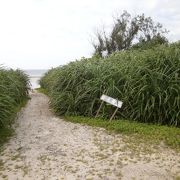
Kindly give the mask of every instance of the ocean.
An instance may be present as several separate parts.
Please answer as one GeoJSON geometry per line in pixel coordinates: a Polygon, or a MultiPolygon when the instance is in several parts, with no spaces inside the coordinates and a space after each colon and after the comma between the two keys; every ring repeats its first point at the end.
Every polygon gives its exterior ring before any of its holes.
{"type": "Polygon", "coordinates": [[[38,88],[40,87],[39,82],[40,78],[49,70],[41,69],[33,69],[31,70],[24,70],[25,73],[29,75],[31,84],[31,88],[33,89],[38,88]]]}

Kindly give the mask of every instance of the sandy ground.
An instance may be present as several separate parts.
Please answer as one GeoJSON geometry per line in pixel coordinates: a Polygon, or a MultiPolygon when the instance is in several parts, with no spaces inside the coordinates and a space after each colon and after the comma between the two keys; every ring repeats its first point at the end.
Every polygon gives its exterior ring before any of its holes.
{"type": "Polygon", "coordinates": [[[19,180],[58,180],[62,179],[69,180],[90,180],[94,179],[101,180],[114,180],[125,179],[123,180],[136,179],[164,180],[175,179],[180,175],[180,154],[179,154],[163,145],[157,146],[149,146],[137,143],[133,137],[123,136],[125,135],[108,134],[108,132],[101,128],[94,128],[90,127],[63,121],[62,119],[56,117],[49,111],[48,104],[48,99],[45,95],[38,93],[33,93],[30,100],[25,108],[19,113],[16,124],[16,134],[5,146],[0,158],[0,179],[19,180]]]}

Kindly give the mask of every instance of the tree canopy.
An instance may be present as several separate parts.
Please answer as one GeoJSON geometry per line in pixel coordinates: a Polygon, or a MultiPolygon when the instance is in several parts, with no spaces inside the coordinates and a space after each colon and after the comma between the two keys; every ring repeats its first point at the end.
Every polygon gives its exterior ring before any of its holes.
{"type": "Polygon", "coordinates": [[[95,48],[94,54],[99,55],[102,57],[104,52],[108,55],[114,52],[123,50],[128,49],[132,47],[140,47],[145,44],[151,45],[158,44],[162,44],[167,42],[165,35],[165,34],[169,32],[164,28],[163,28],[162,24],[154,22],[151,17],[147,17],[143,14],[132,17],[127,11],[125,11],[118,17],[114,18],[114,24],[110,32],[108,34],[104,29],[96,33],[96,38],[93,44],[94,50],[95,48]]]}

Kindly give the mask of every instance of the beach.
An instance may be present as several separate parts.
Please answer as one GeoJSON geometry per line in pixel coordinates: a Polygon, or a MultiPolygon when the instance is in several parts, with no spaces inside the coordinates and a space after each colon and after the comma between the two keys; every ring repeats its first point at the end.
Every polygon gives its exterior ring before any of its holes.
{"type": "Polygon", "coordinates": [[[39,88],[40,87],[39,83],[40,77],[30,77],[31,87],[33,89],[39,88]]]}
{"type": "Polygon", "coordinates": [[[39,88],[40,87],[39,82],[40,78],[48,71],[44,69],[33,69],[31,70],[23,70],[26,71],[24,72],[28,74],[30,78],[31,88],[34,89],[39,88]]]}

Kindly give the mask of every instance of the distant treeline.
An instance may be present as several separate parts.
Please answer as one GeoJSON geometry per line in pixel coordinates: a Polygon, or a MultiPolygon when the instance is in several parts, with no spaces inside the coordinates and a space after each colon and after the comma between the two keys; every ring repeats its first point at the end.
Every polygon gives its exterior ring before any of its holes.
{"type": "MultiPolygon", "coordinates": [[[[85,58],[68,64],[64,66],[55,68],[46,73],[44,77],[40,80],[41,87],[45,89],[49,95],[51,100],[51,105],[56,113],[60,115],[66,114],[71,115],[75,115],[94,116],[100,104],[100,96],[104,93],[114,98],[116,98],[124,102],[122,108],[116,113],[116,118],[120,118],[129,119],[135,121],[150,123],[164,124],[176,126],[180,126],[180,43],[174,43],[172,44],[166,44],[144,49],[143,48],[131,49],[113,53],[108,58],[99,58],[95,56],[87,59],[85,58]]],[[[100,114],[106,118],[112,115],[115,107],[104,105],[100,114]]]]}
{"type": "Polygon", "coordinates": [[[18,70],[8,70],[1,67],[0,68],[0,132],[3,127],[7,128],[10,127],[14,119],[17,112],[17,111],[20,107],[25,101],[28,97],[29,83],[29,79],[27,75],[22,71],[18,70]]]}

